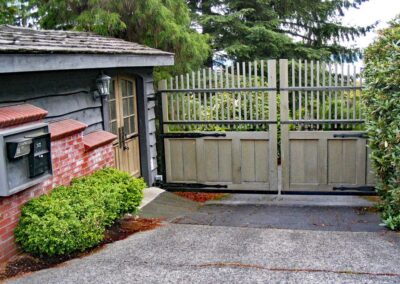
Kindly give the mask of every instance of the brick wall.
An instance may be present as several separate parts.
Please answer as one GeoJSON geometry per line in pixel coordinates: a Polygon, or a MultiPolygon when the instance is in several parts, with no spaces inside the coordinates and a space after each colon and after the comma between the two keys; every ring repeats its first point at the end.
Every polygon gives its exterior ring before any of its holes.
{"type": "Polygon", "coordinates": [[[87,126],[76,121],[68,120],[68,127],[64,121],[49,126],[52,134],[52,150],[53,176],[47,180],[37,185],[9,197],[0,197],[0,263],[8,260],[12,257],[18,254],[18,249],[15,243],[13,233],[19,219],[21,206],[28,201],[33,198],[49,192],[55,187],[61,185],[68,185],[73,178],[90,174],[97,170],[105,167],[114,166],[114,152],[112,142],[116,137],[102,131],[95,133],[98,138],[97,144],[93,142],[93,135],[88,134],[89,140],[82,132],[87,126]]]}

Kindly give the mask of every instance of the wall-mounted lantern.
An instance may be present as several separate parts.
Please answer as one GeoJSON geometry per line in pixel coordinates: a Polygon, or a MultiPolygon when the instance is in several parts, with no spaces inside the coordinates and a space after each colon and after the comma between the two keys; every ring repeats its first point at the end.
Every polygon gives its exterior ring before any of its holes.
{"type": "Polygon", "coordinates": [[[94,99],[107,97],[108,96],[110,95],[110,91],[111,77],[106,75],[102,72],[98,77],[96,80],[96,83],[97,89],[94,93],[94,99]]]}

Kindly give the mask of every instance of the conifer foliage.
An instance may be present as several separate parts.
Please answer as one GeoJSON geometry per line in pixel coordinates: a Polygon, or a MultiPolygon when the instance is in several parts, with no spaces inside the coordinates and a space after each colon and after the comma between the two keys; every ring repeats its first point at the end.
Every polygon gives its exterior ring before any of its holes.
{"type": "Polygon", "coordinates": [[[366,0],[332,0],[328,1],[314,0],[189,0],[189,5],[198,23],[202,27],[204,32],[212,36],[212,46],[215,52],[221,51],[227,57],[236,61],[243,61],[261,58],[285,58],[330,59],[332,55],[336,60],[355,61],[361,54],[359,49],[345,46],[343,43],[363,35],[374,27],[374,23],[369,26],[347,26],[342,23],[342,17],[349,8],[359,8],[366,0]]]}

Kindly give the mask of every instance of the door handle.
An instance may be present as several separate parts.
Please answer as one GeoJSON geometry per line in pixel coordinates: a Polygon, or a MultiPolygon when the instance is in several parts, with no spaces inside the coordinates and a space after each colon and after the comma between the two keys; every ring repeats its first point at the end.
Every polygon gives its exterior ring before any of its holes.
{"type": "Polygon", "coordinates": [[[120,127],[120,142],[121,140],[120,148],[123,150],[129,150],[129,148],[126,144],[127,135],[126,135],[124,126],[120,127]]]}

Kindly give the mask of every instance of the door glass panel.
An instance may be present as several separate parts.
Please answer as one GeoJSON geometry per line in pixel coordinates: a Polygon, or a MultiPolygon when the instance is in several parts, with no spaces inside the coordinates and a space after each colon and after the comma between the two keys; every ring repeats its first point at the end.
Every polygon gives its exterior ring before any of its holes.
{"type": "Polygon", "coordinates": [[[110,86],[109,108],[110,129],[110,130],[113,134],[117,134],[117,117],[116,104],[115,85],[115,80],[112,80],[112,82],[110,86]]]}
{"type": "Polygon", "coordinates": [[[116,118],[116,104],[115,100],[109,102],[110,110],[110,114],[109,112],[110,118],[110,120],[115,120],[116,118]]]}
{"type": "Polygon", "coordinates": [[[116,136],[117,134],[117,126],[116,121],[114,121],[110,123],[110,129],[111,133],[115,134],[116,136]]]}
{"type": "Polygon", "coordinates": [[[130,81],[124,80],[125,92],[122,92],[122,102],[123,116],[125,131],[126,134],[129,135],[136,133],[136,124],[135,103],[135,95],[134,84],[130,81]]]}
{"type": "Polygon", "coordinates": [[[115,99],[115,80],[112,80],[111,84],[110,85],[110,98],[108,99],[112,100],[115,99]]]}
{"type": "Polygon", "coordinates": [[[127,81],[126,80],[122,80],[120,81],[121,93],[122,97],[126,97],[127,95],[126,89],[126,85],[127,81]]]}
{"type": "Polygon", "coordinates": [[[132,96],[133,94],[133,86],[132,82],[128,81],[127,82],[127,96],[132,96]]]}
{"type": "Polygon", "coordinates": [[[129,117],[125,117],[127,118],[124,118],[124,126],[125,134],[127,135],[131,134],[130,126],[129,121],[129,117]]]}
{"type": "Polygon", "coordinates": [[[131,133],[135,133],[136,132],[136,128],[135,121],[136,123],[135,119],[135,115],[134,115],[130,117],[130,127],[131,133]]]}
{"type": "Polygon", "coordinates": [[[129,116],[132,112],[130,111],[131,109],[129,105],[130,100],[128,99],[130,98],[124,98],[123,101],[123,113],[124,117],[127,116],[129,116]]]}

